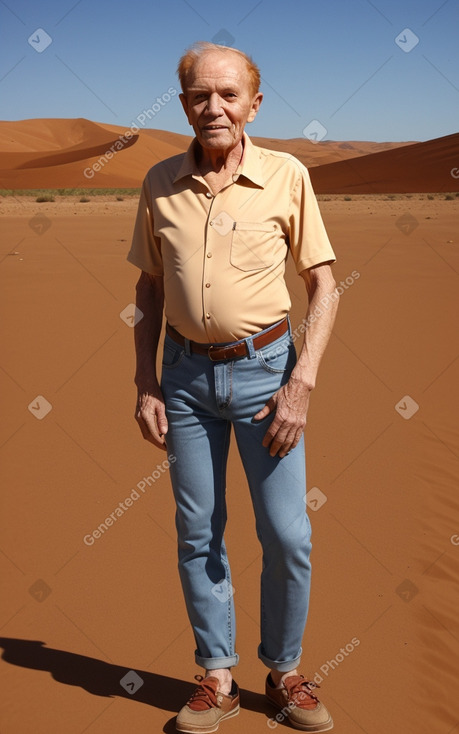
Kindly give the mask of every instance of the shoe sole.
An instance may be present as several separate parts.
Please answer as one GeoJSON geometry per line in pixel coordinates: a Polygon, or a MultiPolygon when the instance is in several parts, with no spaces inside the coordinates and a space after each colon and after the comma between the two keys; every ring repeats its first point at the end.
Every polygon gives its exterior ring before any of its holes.
{"type": "MultiPolygon", "coordinates": [[[[304,731],[309,732],[309,734],[316,734],[327,731],[331,730],[334,726],[333,720],[330,715],[328,720],[322,724],[310,725],[306,724],[302,724],[291,719],[288,714],[283,716],[290,724],[294,728],[304,731]]],[[[286,706],[280,707],[277,702],[266,696],[267,701],[274,707],[279,711],[283,711],[286,706]]]]}
{"type": "Polygon", "coordinates": [[[193,728],[180,728],[180,729],[176,727],[176,731],[182,734],[211,734],[218,730],[220,722],[227,719],[231,718],[239,714],[240,710],[240,705],[238,707],[221,716],[214,726],[214,728],[193,726],[193,728]]]}

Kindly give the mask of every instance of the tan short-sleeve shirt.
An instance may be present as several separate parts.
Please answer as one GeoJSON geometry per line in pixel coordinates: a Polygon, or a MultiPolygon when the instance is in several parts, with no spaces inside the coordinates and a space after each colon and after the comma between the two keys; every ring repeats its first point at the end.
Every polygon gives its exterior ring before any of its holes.
{"type": "Polygon", "coordinates": [[[289,311],[291,302],[284,278],[286,258],[290,250],[298,273],[313,266],[335,260],[306,168],[291,155],[254,146],[244,132],[244,151],[238,170],[219,193],[214,196],[197,167],[194,154],[196,139],[192,142],[187,152],[165,160],[151,168],[143,183],[132,244],[128,257],[130,262],[150,274],[164,277],[166,318],[171,325],[185,337],[203,343],[229,342],[251,335],[282,319],[289,311]]]}

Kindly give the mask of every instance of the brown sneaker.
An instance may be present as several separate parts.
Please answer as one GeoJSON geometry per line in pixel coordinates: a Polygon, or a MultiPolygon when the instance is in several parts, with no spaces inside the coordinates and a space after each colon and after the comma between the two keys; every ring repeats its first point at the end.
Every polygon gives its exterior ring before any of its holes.
{"type": "Polygon", "coordinates": [[[270,673],[266,680],[266,696],[271,703],[281,710],[281,713],[276,715],[273,720],[279,722],[286,718],[294,728],[312,733],[327,731],[333,728],[333,720],[327,709],[311,691],[318,686],[313,682],[307,681],[303,676],[295,675],[289,676],[284,679],[282,688],[275,688],[270,673]]]}
{"type": "Polygon", "coordinates": [[[209,734],[218,730],[220,721],[238,715],[240,710],[238,686],[233,679],[231,691],[229,695],[224,694],[218,690],[219,680],[211,675],[205,678],[199,675],[194,677],[199,681],[199,685],[185,706],[179,711],[176,721],[176,731],[192,734],[209,734]]]}

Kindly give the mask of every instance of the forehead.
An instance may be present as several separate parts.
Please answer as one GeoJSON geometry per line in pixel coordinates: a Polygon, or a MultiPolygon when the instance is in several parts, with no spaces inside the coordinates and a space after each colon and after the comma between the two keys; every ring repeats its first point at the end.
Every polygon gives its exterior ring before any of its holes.
{"type": "Polygon", "coordinates": [[[187,88],[220,86],[229,84],[233,86],[244,87],[249,85],[249,75],[247,70],[247,66],[243,58],[236,54],[229,51],[224,53],[211,53],[205,54],[195,62],[188,73],[187,88]]]}

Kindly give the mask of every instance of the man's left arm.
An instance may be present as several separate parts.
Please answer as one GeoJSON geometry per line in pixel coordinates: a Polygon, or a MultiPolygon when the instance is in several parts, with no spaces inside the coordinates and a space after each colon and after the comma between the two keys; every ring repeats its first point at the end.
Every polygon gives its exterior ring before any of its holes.
{"type": "Polygon", "coordinates": [[[319,365],[329,340],[335,319],[339,299],[330,265],[322,264],[305,270],[300,273],[305,282],[309,300],[304,341],[300,355],[288,382],[274,394],[262,410],[254,416],[255,420],[260,420],[266,417],[270,412],[275,411],[275,416],[263,440],[263,445],[269,448],[271,457],[277,454],[282,458],[298,444],[306,424],[310,393],[315,386],[319,365]]]}

